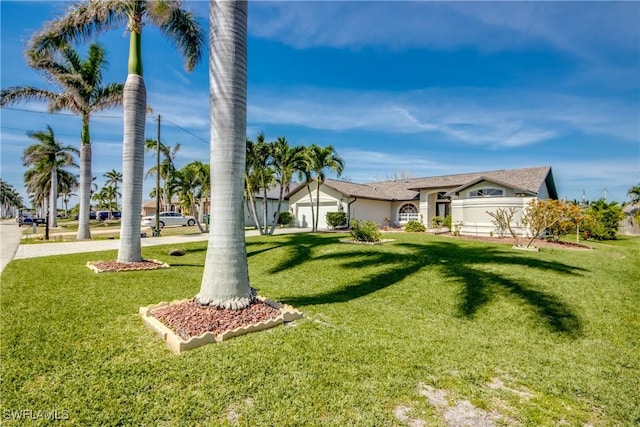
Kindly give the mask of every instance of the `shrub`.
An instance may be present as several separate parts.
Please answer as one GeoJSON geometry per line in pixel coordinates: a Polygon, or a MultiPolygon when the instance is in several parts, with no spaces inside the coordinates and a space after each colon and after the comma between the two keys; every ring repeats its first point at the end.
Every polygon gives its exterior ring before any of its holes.
{"type": "Polygon", "coordinates": [[[289,225],[292,221],[293,219],[293,215],[286,211],[284,211],[279,213],[277,224],[283,226],[289,225]]]}
{"type": "Polygon", "coordinates": [[[441,228],[444,222],[444,220],[443,218],[439,216],[436,216],[432,218],[432,225],[436,228],[441,228]]]}
{"type": "Polygon", "coordinates": [[[426,231],[426,227],[421,223],[417,221],[413,220],[411,220],[406,223],[404,228],[406,232],[424,232],[426,231]]]}
{"type": "Polygon", "coordinates": [[[350,233],[353,238],[358,241],[369,242],[377,242],[381,240],[381,233],[378,226],[379,225],[372,221],[359,221],[355,219],[351,221],[351,229],[350,233]]]}
{"type": "Polygon", "coordinates": [[[452,220],[451,215],[446,215],[444,219],[444,226],[450,229],[451,231],[452,224],[452,220]]]}
{"type": "Polygon", "coordinates": [[[345,212],[328,212],[326,215],[326,220],[327,224],[330,228],[334,228],[348,224],[347,223],[347,216],[345,212]]]}
{"type": "Polygon", "coordinates": [[[590,205],[586,210],[587,219],[584,226],[585,236],[598,240],[616,240],[619,225],[624,216],[621,207],[615,202],[607,203],[603,200],[599,200],[590,205]]]}

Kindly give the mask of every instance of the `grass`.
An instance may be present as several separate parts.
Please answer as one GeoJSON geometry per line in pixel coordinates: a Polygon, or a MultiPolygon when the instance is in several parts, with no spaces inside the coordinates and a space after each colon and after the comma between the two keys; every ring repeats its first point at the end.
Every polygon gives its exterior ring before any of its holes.
{"type": "Polygon", "coordinates": [[[63,410],[73,425],[283,425],[408,425],[394,416],[394,409],[404,407],[411,418],[425,420],[426,425],[445,425],[441,413],[417,392],[423,385],[446,391],[450,405],[465,399],[481,410],[501,412],[507,425],[633,425],[640,422],[640,287],[640,239],[593,244],[593,251],[545,250],[539,253],[517,252],[506,246],[419,234],[393,234],[395,242],[377,246],[340,244],[341,234],[309,234],[248,238],[247,245],[252,283],[262,295],[297,306],[307,317],[290,326],[244,336],[175,356],[156,335],[145,329],[136,312],[139,306],[193,296],[199,291],[207,242],[184,244],[185,257],[167,257],[168,247],[143,247],[144,256],[170,262],[170,270],[95,275],[83,265],[89,260],[114,259],[115,251],[12,261],[3,272],[1,295],[1,408],[5,425],[14,425],[7,411],[63,410]],[[488,387],[497,378],[506,385],[502,388],[488,387]]]}

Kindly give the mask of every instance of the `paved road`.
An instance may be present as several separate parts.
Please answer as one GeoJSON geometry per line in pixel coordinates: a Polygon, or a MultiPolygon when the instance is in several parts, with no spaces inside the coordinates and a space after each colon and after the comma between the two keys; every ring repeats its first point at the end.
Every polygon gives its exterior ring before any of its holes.
{"type": "MultiPolygon", "coordinates": [[[[14,221],[2,221],[0,225],[1,261],[2,261],[0,273],[12,259],[21,259],[66,254],[115,250],[119,249],[119,240],[100,240],[71,242],[30,244],[20,245],[21,230],[14,221]]],[[[152,237],[142,238],[141,243],[142,247],[161,245],[177,244],[208,240],[209,234],[196,234],[194,235],[181,235],[161,237],[152,237]]],[[[305,232],[309,233],[310,229],[302,228],[286,228],[282,229],[276,229],[275,234],[285,234],[305,232]]],[[[260,233],[256,230],[246,231],[246,236],[254,236],[260,233]]]]}

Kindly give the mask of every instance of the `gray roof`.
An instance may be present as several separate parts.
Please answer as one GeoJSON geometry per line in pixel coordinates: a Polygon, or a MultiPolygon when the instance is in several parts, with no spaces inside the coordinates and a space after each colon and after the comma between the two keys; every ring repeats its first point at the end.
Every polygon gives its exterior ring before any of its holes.
{"type": "Polygon", "coordinates": [[[459,190],[483,180],[493,181],[534,195],[538,193],[542,185],[546,182],[550,197],[557,198],[557,193],[550,166],[504,170],[489,171],[410,179],[377,182],[362,184],[327,179],[324,184],[350,197],[356,197],[380,200],[412,200],[418,197],[420,189],[428,189],[459,190]]]}

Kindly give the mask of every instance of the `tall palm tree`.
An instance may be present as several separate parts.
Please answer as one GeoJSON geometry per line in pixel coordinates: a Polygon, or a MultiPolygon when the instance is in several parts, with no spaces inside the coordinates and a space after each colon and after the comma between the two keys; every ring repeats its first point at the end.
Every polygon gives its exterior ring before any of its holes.
{"type": "Polygon", "coordinates": [[[320,187],[326,178],[326,172],[329,171],[335,172],[339,177],[344,169],[344,162],[337,154],[335,150],[331,145],[323,147],[313,144],[308,147],[307,155],[308,153],[310,164],[310,170],[315,174],[316,182],[316,208],[315,221],[313,225],[313,231],[317,231],[318,227],[319,211],[320,199],[319,195],[320,191],[320,187]]]}
{"type": "MultiPolygon", "coordinates": [[[[172,174],[176,170],[175,165],[175,161],[177,154],[181,147],[181,143],[178,143],[174,146],[166,145],[162,143],[159,144],[159,151],[157,140],[153,139],[147,139],[145,143],[145,150],[154,152],[154,157],[157,150],[163,157],[160,163],[160,177],[163,183],[163,187],[159,194],[163,202],[164,210],[170,210],[172,195],[170,183],[172,174]]],[[[155,175],[157,166],[151,166],[145,175],[145,178],[155,175]]]]}
{"type": "Polygon", "coordinates": [[[113,192],[115,196],[114,205],[116,211],[118,209],[117,198],[120,194],[118,191],[118,183],[122,183],[122,173],[114,169],[105,173],[103,177],[107,178],[105,182],[105,186],[113,187],[114,191],[113,192]]]}
{"type": "Polygon", "coordinates": [[[276,171],[277,177],[277,183],[279,186],[279,197],[274,219],[269,234],[272,235],[275,229],[280,211],[285,189],[290,185],[294,172],[304,170],[306,165],[305,158],[306,148],[301,146],[290,147],[288,141],[283,137],[279,137],[272,145],[271,155],[272,159],[272,163],[276,171]]]}
{"type": "Polygon", "coordinates": [[[12,185],[5,182],[4,180],[0,179],[0,200],[1,210],[0,214],[2,217],[9,216],[15,216],[17,210],[21,209],[24,205],[22,197],[15,189],[12,185]]]}
{"type": "Polygon", "coordinates": [[[628,195],[634,203],[640,201],[640,184],[631,187],[628,191],[628,195]]]}
{"type": "Polygon", "coordinates": [[[243,215],[243,184],[246,150],[247,42],[247,1],[210,1],[210,26],[209,51],[211,140],[210,147],[211,171],[211,200],[212,204],[210,232],[201,287],[195,299],[201,304],[222,308],[241,309],[250,305],[255,296],[255,290],[250,286],[246,251],[243,215]]]}
{"type": "Polygon", "coordinates": [[[50,176],[49,186],[49,201],[51,209],[51,214],[49,217],[49,227],[57,227],[57,210],[58,170],[68,166],[78,166],[74,161],[74,154],[78,154],[79,150],[69,145],[65,146],[60,143],[55,137],[53,129],[47,124],[47,131],[28,132],[28,136],[38,142],[24,149],[22,159],[24,166],[37,166],[44,174],[50,176]]]}
{"type": "Polygon", "coordinates": [[[170,40],[175,44],[186,59],[186,68],[191,72],[201,57],[204,42],[201,28],[191,13],[181,9],[181,1],[163,0],[111,0],[109,1],[85,1],[75,4],[65,15],[51,23],[31,40],[30,49],[36,51],[54,48],[65,42],[86,40],[107,30],[126,27],[130,35],[128,74],[124,87],[123,98],[124,131],[123,140],[123,166],[122,213],[120,242],[118,262],[136,262],[142,260],[140,234],[140,209],[142,198],[144,167],[145,121],[147,109],[146,100],[146,90],[142,73],[142,55],[141,40],[143,26],[148,23],[156,26],[170,40]]]}
{"type": "Polygon", "coordinates": [[[253,211],[256,212],[255,218],[257,218],[257,213],[255,193],[262,190],[263,194],[262,213],[262,223],[255,221],[261,234],[267,234],[268,230],[268,214],[267,193],[276,183],[276,179],[275,175],[276,171],[272,164],[272,159],[271,154],[272,148],[272,144],[265,141],[264,133],[258,133],[255,144],[252,140],[247,140],[247,162],[246,167],[247,175],[245,185],[251,187],[252,191],[247,191],[248,196],[251,198],[253,211]]]}
{"type": "Polygon", "coordinates": [[[202,196],[202,190],[204,183],[203,179],[210,179],[208,173],[208,166],[199,161],[195,161],[186,165],[181,169],[174,172],[174,178],[172,181],[172,188],[178,195],[182,211],[187,212],[196,218],[196,222],[201,232],[204,232],[199,219],[199,214],[196,210],[196,205],[200,200],[202,196]]]}
{"type": "Polygon", "coordinates": [[[55,84],[55,88],[63,92],[24,86],[14,87],[2,91],[1,106],[24,101],[37,100],[48,102],[49,112],[68,110],[82,117],[82,124],[80,152],[80,201],[79,224],[77,234],[77,240],[90,239],[89,218],[91,190],[92,164],[91,138],[89,124],[92,113],[102,111],[122,104],[123,84],[113,83],[102,86],[102,72],[107,63],[104,49],[96,42],[89,46],[87,60],[82,60],[76,51],[69,46],[63,45],[61,49],[48,52],[28,52],[28,59],[31,67],[43,73],[44,77],[55,84]]]}

